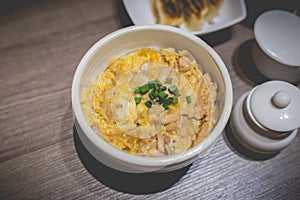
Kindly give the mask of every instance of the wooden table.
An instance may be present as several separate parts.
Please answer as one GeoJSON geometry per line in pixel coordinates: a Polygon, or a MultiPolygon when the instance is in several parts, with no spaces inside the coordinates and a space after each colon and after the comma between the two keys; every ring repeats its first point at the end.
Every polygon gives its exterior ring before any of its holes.
{"type": "MultiPolygon", "coordinates": [[[[300,134],[287,148],[272,157],[260,157],[240,149],[230,135],[230,130],[225,131],[209,154],[184,169],[165,174],[147,174],[135,175],[117,172],[98,163],[83,147],[74,128],[70,98],[72,78],[78,63],[89,47],[107,34],[131,23],[120,1],[94,0],[52,0],[32,1],[13,8],[0,15],[0,163],[0,199],[193,199],[300,199],[300,134]]],[[[220,54],[226,65],[232,79],[235,102],[240,95],[266,80],[253,69],[250,50],[253,42],[253,32],[250,23],[240,23],[222,31],[203,37],[220,54]]]]}

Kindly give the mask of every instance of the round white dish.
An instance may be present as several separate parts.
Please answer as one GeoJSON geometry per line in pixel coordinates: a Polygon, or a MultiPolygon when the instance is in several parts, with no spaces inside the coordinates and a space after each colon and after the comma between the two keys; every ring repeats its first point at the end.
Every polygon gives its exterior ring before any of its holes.
{"type": "Polygon", "coordinates": [[[121,171],[133,173],[172,171],[186,166],[190,164],[200,155],[204,155],[207,150],[213,145],[225,127],[231,112],[233,98],[231,80],[225,65],[222,60],[212,48],[199,38],[190,33],[178,29],[173,27],[160,25],[148,25],[143,26],[134,26],[121,29],[110,34],[103,38],[91,47],[86,53],[80,62],[74,76],[72,86],[72,106],[74,114],[76,128],[85,146],[94,157],[104,164],[110,167],[121,171]],[[146,47],[159,48],[173,47],[177,50],[187,50],[192,53],[205,72],[210,73],[212,80],[218,84],[217,99],[217,122],[209,136],[202,142],[182,154],[162,157],[145,157],[133,155],[122,151],[114,147],[100,137],[89,125],[84,115],[80,101],[80,93],[82,88],[85,87],[94,76],[105,69],[111,57],[118,56],[130,51],[146,47]]]}

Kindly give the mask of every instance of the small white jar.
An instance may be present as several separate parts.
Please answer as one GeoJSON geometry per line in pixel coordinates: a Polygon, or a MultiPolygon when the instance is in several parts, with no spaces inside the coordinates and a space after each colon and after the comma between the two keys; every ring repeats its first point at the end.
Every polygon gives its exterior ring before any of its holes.
{"type": "Polygon", "coordinates": [[[256,67],[263,75],[272,80],[281,80],[293,83],[300,82],[300,17],[287,11],[277,10],[271,10],[273,11],[268,11],[260,15],[256,20],[254,26],[254,33],[256,42],[253,46],[252,51],[253,60],[256,67]]]}
{"type": "Polygon", "coordinates": [[[263,154],[273,154],[278,152],[288,146],[296,136],[300,125],[300,89],[291,84],[283,81],[269,81],[257,86],[250,91],[242,95],[237,101],[234,107],[231,115],[230,124],[233,133],[236,138],[243,146],[252,151],[263,154]]]}

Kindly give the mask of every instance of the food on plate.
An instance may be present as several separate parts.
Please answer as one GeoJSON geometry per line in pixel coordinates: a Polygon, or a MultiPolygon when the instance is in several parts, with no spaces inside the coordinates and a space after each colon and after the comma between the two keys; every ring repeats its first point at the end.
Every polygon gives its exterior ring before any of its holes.
{"type": "Polygon", "coordinates": [[[145,156],[164,156],[182,153],[200,142],[210,133],[215,122],[215,108],[216,91],[217,87],[208,74],[203,74],[195,59],[190,52],[184,50],[176,52],[173,48],[156,49],[148,48],[144,48],[126,54],[120,57],[113,57],[105,70],[97,76],[88,87],[84,88],[81,94],[81,101],[85,115],[89,124],[97,130],[99,130],[99,135],[115,147],[131,154],[145,156]]]}
{"type": "Polygon", "coordinates": [[[221,6],[222,6],[223,0],[206,0],[207,4],[206,4],[208,7],[208,11],[205,17],[209,23],[210,22],[215,18],[213,17],[215,17],[219,15],[219,11],[221,6]]]}
{"type": "Polygon", "coordinates": [[[152,9],[156,19],[156,23],[174,26],[178,26],[182,24],[187,28],[191,30],[197,30],[201,29],[206,22],[210,23],[218,14],[218,12],[224,0],[152,0],[152,9]]]}
{"type": "Polygon", "coordinates": [[[160,24],[164,24],[174,26],[178,26],[183,23],[184,19],[183,9],[183,5],[180,1],[174,0],[173,1],[171,0],[165,1],[167,0],[153,0],[152,2],[152,6],[154,14],[156,17],[158,23],[160,24]]]}

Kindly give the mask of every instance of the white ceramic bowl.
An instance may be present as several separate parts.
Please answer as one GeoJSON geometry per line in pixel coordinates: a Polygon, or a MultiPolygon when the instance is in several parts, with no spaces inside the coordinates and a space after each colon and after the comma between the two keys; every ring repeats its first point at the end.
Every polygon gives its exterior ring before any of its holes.
{"type": "Polygon", "coordinates": [[[275,10],[268,11],[260,15],[255,22],[254,27],[254,31],[256,42],[253,47],[253,56],[254,62],[259,71],[268,78],[275,80],[281,80],[293,83],[300,82],[300,17],[287,11],[275,10]]]}
{"type": "Polygon", "coordinates": [[[148,25],[146,26],[135,26],[124,28],[110,34],[103,38],[88,50],[80,62],[75,73],[72,86],[72,106],[74,114],[76,129],[83,143],[90,153],[97,159],[104,164],[110,167],[121,171],[133,173],[152,172],[162,172],[176,170],[191,164],[199,155],[203,155],[215,142],[223,130],[227,122],[231,112],[233,95],[232,89],[231,80],[225,65],[221,59],[214,50],[199,38],[185,31],[173,27],[161,25],[148,25]],[[124,152],[114,147],[97,135],[97,133],[90,127],[85,118],[80,101],[80,94],[82,87],[86,86],[91,79],[97,74],[105,69],[111,57],[122,55],[127,52],[146,47],[163,48],[172,47],[178,50],[190,50],[200,65],[203,66],[204,71],[209,73],[218,86],[217,97],[217,123],[207,138],[202,142],[182,154],[162,157],[157,158],[137,156],[124,152]]]}

